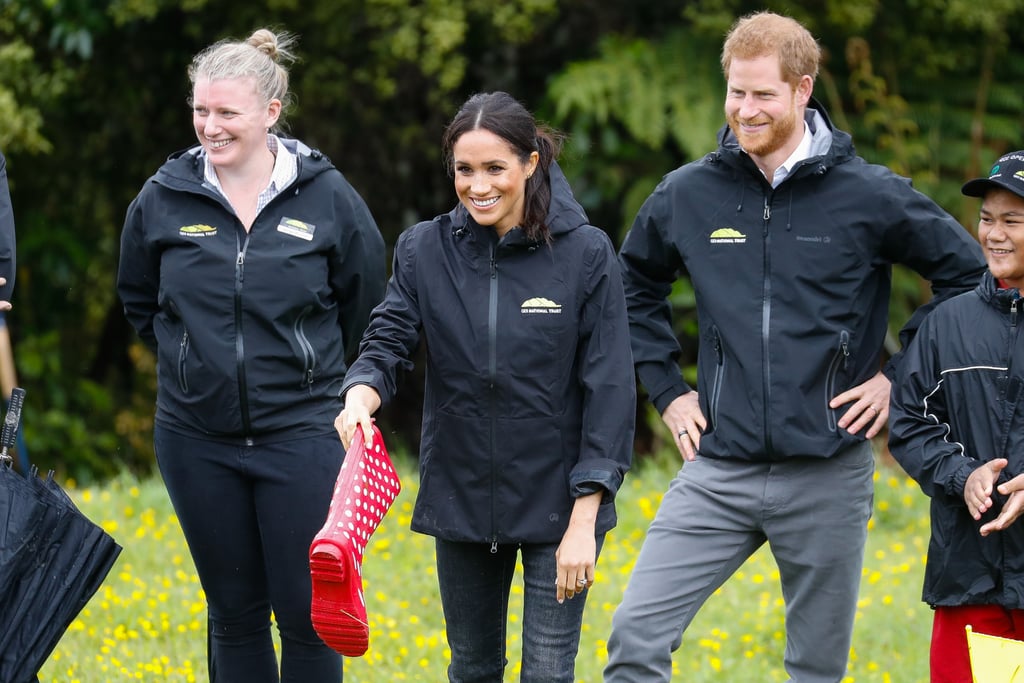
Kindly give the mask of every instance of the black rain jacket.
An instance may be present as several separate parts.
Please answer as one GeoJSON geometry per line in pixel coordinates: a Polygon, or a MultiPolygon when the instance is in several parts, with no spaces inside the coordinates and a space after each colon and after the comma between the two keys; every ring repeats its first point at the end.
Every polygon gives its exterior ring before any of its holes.
{"type": "Polygon", "coordinates": [[[334,419],[341,408],[340,390],[346,371],[346,351],[354,353],[372,308],[383,296],[386,260],[383,239],[363,200],[325,156],[295,140],[280,141],[298,155],[298,178],[260,211],[248,234],[224,197],[206,183],[198,147],[173,156],[149,179],[129,207],[122,235],[117,288],[127,317],[145,343],[156,353],[158,365],[157,422],[180,431],[231,440],[281,440],[332,432],[334,419]]]}
{"type": "Polygon", "coordinates": [[[912,188],[908,180],[857,156],[849,135],[832,127],[820,105],[812,100],[806,119],[813,135],[810,155],[774,190],[726,126],[722,128],[718,150],[667,175],[641,208],[620,252],[631,326],[632,348],[639,378],[660,414],[676,398],[690,390],[678,368],[679,347],[671,323],[671,307],[667,298],[680,272],[688,276],[695,291],[699,325],[698,386],[700,406],[709,423],[700,443],[701,456],[769,461],[793,457],[829,457],[864,439],[836,426],[845,408],[831,409],[831,398],[877,374],[887,328],[892,264],[903,263],[931,281],[935,299],[917,311],[900,334],[904,345],[926,312],[937,302],[975,287],[985,267],[979,246],[967,231],[930,199],[912,188]]]}
{"type": "Polygon", "coordinates": [[[931,534],[924,580],[923,600],[933,606],[996,604],[1011,609],[1024,609],[1024,522],[1019,520],[1007,529],[982,537],[978,529],[997,515],[1005,499],[996,492],[993,507],[977,522],[970,515],[964,499],[964,486],[969,475],[983,463],[1001,457],[1010,461],[1000,476],[1000,483],[1024,471],[1024,337],[1021,333],[1024,304],[1017,289],[999,289],[988,272],[977,289],[940,305],[924,322],[905,354],[892,398],[890,451],[931,499],[931,534]]]}
{"type": "Polygon", "coordinates": [[[449,213],[408,228],[399,239],[384,301],[376,308],[345,385],[364,384],[374,387],[385,404],[394,397],[399,372],[411,368],[411,358],[421,338],[427,350],[420,459],[420,486],[412,521],[413,530],[449,540],[488,543],[557,542],[566,530],[576,496],[604,491],[595,531],[600,534],[615,526],[614,497],[631,462],[635,409],[635,389],[622,284],[609,237],[589,224],[559,168],[551,165],[552,199],[547,220],[554,240],[549,245],[530,242],[517,227],[498,240],[493,228],[476,225],[461,204],[449,213]]]}

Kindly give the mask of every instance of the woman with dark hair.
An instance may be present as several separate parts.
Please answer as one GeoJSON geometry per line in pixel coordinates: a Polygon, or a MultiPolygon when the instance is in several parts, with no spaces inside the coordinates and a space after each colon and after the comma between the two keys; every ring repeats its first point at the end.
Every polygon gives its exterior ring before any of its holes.
{"type": "Polygon", "coordinates": [[[394,397],[399,373],[409,368],[418,343],[425,342],[427,362],[419,488],[411,529],[435,537],[438,580],[451,652],[450,682],[503,681],[508,597],[518,557],[525,568],[521,682],[573,682],[586,590],[594,583],[597,558],[605,533],[615,525],[614,497],[631,462],[635,391],[622,286],[612,245],[604,232],[590,225],[556,162],[559,136],[538,126],[530,113],[510,95],[496,92],[472,96],[452,120],[443,137],[444,159],[460,203],[450,212],[406,229],[396,244],[392,273],[383,303],[376,308],[343,388],[346,405],[334,424],[346,445],[358,428],[369,438],[373,413],[394,397]]]}

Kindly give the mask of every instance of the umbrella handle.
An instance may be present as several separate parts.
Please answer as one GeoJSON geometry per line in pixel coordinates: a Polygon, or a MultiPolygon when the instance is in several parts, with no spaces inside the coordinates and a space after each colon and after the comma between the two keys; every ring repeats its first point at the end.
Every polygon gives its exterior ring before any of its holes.
{"type": "Polygon", "coordinates": [[[7,450],[14,447],[21,420],[21,413],[25,395],[25,390],[17,387],[12,390],[7,411],[0,434],[0,462],[10,464],[12,459],[7,450]]]}

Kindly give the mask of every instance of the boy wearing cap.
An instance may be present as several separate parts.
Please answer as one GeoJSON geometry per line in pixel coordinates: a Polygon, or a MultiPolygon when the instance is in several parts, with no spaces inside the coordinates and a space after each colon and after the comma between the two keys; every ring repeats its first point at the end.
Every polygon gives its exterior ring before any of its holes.
{"type": "Polygon", "coordinates": [[[932,683],[969,683],[973,681],[965,632],[968,623],[974,631],[1024,640],[1024,524],[1013,524],[1024,508],[1024,337],[1024,312],[1020,296],[1024,281],[1024,150],[1001,156],[987,178],[974,179],[962,186],[963,195],[982,198],[978,235],[989,269],[976,289],[940,304],[925,320],[906,352],[898,380],[893,383],[889,448],[896,459],[931,499],[931,534],[922,599],[934,608],[930,661],[932,683]]]}

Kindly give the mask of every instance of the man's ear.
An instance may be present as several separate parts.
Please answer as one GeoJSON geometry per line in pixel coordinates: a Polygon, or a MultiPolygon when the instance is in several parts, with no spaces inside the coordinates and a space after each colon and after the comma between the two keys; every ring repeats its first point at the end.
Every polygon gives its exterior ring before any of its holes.
{"type": "Polygon", "coordinates": [[[803,106],[807,105],[813,92],[814,81],[810,75],[802,75],[796,86],[795,93],[796,103],[803,106]]]}

